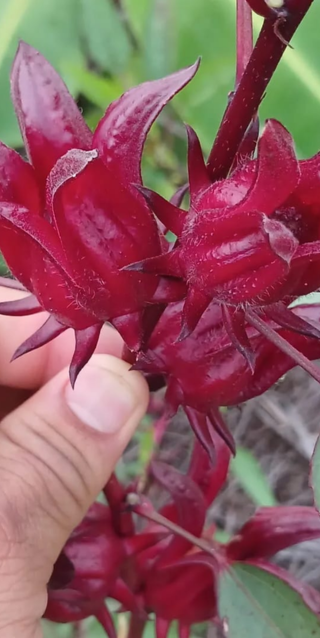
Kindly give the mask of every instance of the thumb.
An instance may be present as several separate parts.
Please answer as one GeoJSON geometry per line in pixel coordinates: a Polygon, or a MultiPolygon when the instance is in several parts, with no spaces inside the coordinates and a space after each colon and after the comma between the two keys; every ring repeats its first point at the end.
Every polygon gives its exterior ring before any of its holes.
{"type": "MultiPolygon", "coordinates": [[[[84,369],[78,378],[74,391],[69,385],[67,369],[61,372],[22,405],[3,420],[0,429],[0,545],[1,549],[0,574],[1,578],[0,603],[0,620],[2,615],[1,592],[10,589],[14,605],[21,588],[29,606],[37,591],[43,590],[51,574],[53,565],[71,532],[80,521],[107,481],[118,459],[128,443],[147,407],[148,397],[147,385],[139,373],[131,371],[126,363],[111,356],[95,355],[84,369]],[[6,586],[1,572],[12,579],[6,586]],[[2,568],[9,556],[16,559],[5,565],[4,573],[2,568]],[[18,582],[13,572],[18,569],[18,582]]],[[[8,599],[5,600],[5,614],[9,613],[8,599]]],[[[43,599],[39,607],[46,606],[43,599]]],[[[45,611],[38,609],[40,616],[45,611]]]]}

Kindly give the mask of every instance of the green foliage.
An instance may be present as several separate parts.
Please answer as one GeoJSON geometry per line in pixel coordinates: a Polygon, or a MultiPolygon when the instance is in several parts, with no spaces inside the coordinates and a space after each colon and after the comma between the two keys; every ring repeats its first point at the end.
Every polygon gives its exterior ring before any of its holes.
{"type": "Polygon", "coordinates": [[[80,4],[81,28],[84,36],[89,57],[101,70],[105,70],[112,74],[118,74],[124,71],[128,63],[131,51],[131,47],[127,33],[115,6],[111,0],[94,0],[94,10],[92,0],[81,0],[80,4]]]}
{"type": "Polygon", "coordinates": [[[310,475],[312,489],[313,489],[315,505],[320,513],[320,437],[319,437],[316,444],[313,455],[311,466],[311,477],[310,475]]]}
{"type": "Polygon", "coordinates": [[[320,621],[307,607],[300,596],[286,584],[274,576],[255,567],[238,563],[225,573],[222,579],[220,587],[220,615],[228,619],[229,628],[228,633],[229,638],[246,638],[250,637],[259,638],[309,638],[320,635],[320,621]]]}
{"type": "Polygon", "coordinates": [[[273,506],[277,504],[275,497],[261,468],[258,462],[252,453],[248,449],[237,447],[236,455],[231,464],[231,472],[237,479],[243,489],[257,506],[273,506]]]}

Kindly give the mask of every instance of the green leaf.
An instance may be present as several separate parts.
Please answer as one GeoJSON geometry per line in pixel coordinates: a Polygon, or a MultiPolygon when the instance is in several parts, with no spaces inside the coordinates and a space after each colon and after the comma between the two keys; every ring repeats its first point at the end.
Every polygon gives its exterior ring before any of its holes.
{"type": "Polygon", "coordinates": [[[219,610],[221,617],[226,618],[229,626],[228,638],[312,638],[320,635],[320,621],[305,604],[299,594],[278,578],[255,567],[238,563],[224,573],[220,581],[219,600],[219,610]]]}
{"type": "Polygon", "coordinates": [[[311,477],[310,475],[312,489],[313,489],[314,500],[316,508],[320,511],[320,437],[318,437],[313,454],[311,462],[311,477]]]}
{"type": "Polygon", "coordinates": [[[95,105],[105,111],[110,103],[118,98],[123,93],[124,89],[123,85],[115,78],[110,79],[103,78],[99,75],[88,70],[84,67],[72,65],[65,65],[64,70],[73,77],[73,80],[77,87],[77,91],[83,95],[95,105]]]}
{"type": "Polygon", "coordinates": [[[42,621],[42,627],[44,638],[72,638],[72,629],[70,624],[64,625],[60,625],[52,622],[46,621],[42,621]]]}
{"type": "Polygon", "coordinates": [[[30,5],[33,0],[3,0],[0,15],[0,66],[5,58],[12,39],[18,27],[30,5]]]}
{"type": "Polygon", "coordinates": [[[82,14],[82,28],[89,55],[92,59],[100,68],[108,71],[113,74],[117,74],[123,72],[128,62],[131,51],[131,46],[119,13],[115,7],[111,0],[93,0],[81,0],[82,14]]]}
{"type": "Polygon", "coordinates": [[[145,31],[147,19],[150,9],[150,0],[123,0],[122,4],[124,13],[127,18],[133,32],[139,41],[143,42],[145,35],[145,31]]]}
{"type": "Polygon", "coordinates": [[[146,76],[153,79],[161,77],[170,73],[173,69],[173,65],[175,57],[175,33],[173,19],[172,0],[151,0],[150,5],[150,9],[147,21],[145,35],[143,43],[144,47],[144,52],[146,76]]]}
{"type": "Polygon", "coordinates": [[[261,468],[258,462],[252,453],[247,449],[238,446],[235,458],[231,461],[231,472],[237,479],[243,489],[250,497],[256,505],[268,507],[269,506],[273,506],[277,504],[275,497],[261,468]]]}

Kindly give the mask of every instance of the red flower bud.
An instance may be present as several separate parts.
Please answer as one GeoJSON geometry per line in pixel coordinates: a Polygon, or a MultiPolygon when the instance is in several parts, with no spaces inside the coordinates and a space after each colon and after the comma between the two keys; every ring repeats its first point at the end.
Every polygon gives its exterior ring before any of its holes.
{"type": "Polygon", "coordinates": [[[70,622],[83,619],[88,616],[98,614],[104,606],[104,601],[113,589],[120,574],[120,569],[126,554],[124,545],[113,529],[109,509],[101,504],[96,503],[90,509],[87,515],[71,536],[64,548],[64,559],[57,562],[48,589],[48,602],[45,617],[56,622],[70,622]],[[70,578],[70,564],[72,565],[73,571],[70,578]]]}
{"type": "MultiPolygon", "coordinates": [[[[198,63],[161,80],[146,83],[129,91],[109,107],[93,136],[84,121],[74,101],[57,73],[37,51],[22,42],[19,48],[12,70],[12,97],[31,165],[26,163],[13,151],[0,145],[0,247],[11,271],[33,296],[25,300],[0,305],[0,312],[7,314],[28,314],[46,309],[51,315],[47,323],[17,350],[16,356],[40,346],[70,327],[76,331],[76,351],[71,367],[72,382],[95,348],[104,321],[112,321],[132,349],[139,348],[145,335],[152,329],[157,316],[144,309],[147,301],[155,296],[158,286],[158,279],[152,275],[141,282],[140,274],[121,271],[127,263],[159,254],[162,249],[158,227],[143,198],[130,183],[141,184],[140,163],[145,139],[151,125],[166,103],[190,81],[197,69],[198,63]]],[[[163,301],[164,290],[155,301],[163,301]]]]}
{"type": "MultiPolygon", "coordinates": [[[[224,428],[216,409],[222,405],[235,405],[263,393],[285,373],[296,364],[293,360],[251,326],[244,323],[243,328],[249,344],[249,350],[245,356],[235,346],[225,326],[225,321],[221,306],[213,303],[208,308],[192,334],[185,339],[179,340],[181,318],[182,302],[168,306],[151,337],[147,351],[140,354],[135,367],[148,373],[163,374],[168,385],[166,398],[170,412],[174,413],[179,405],[185,407],[195,432],[209,451],[212,446],[211,438],[205,431],[205,425],[200,426],[188,411],[189,407],[208,415],[214,426],[232,447],[232,442],[224,428]]],[[[290,311],[284,307],[272,306],[275,319],[281,321],[285,327],[277,327],[274,322],[266,317],[267,324],[297,350],[310,359],[317,359],[320,355],[320,343],[318,326],[320,318],[320,306],[314,305],[297,307],[290,311]]]]}

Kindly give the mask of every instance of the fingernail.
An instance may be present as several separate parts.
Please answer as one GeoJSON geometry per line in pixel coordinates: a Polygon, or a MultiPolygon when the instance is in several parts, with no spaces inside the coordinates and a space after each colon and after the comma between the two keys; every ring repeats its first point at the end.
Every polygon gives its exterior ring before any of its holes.
{"type": "Polygon", "coordinates": [[[76,382],[74,390],[69,385],[66,390],[66,398],[68,406],[75,415],[80,420],[86,425],[101,432],[110,433],[114,433],[120,430],[130,417],[132,412],[136,406],[137,400],[129,384],[120,376],[104,368],[88,364],[80,374],[76,382]]]}

